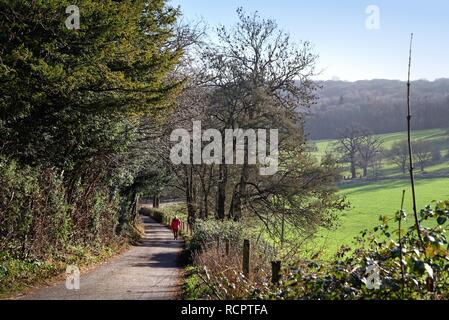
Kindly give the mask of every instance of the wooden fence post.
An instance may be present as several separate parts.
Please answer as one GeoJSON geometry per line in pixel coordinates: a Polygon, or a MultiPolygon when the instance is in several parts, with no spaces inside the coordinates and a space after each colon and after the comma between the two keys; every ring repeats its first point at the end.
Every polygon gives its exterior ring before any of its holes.
{"type": "Polygon", "coordinates": [[[281,262],[282,261],[273,261],[271,262],[272,270],[272,283],[275,284],[279,283],[280,278],[281,262]]]}
{"type": "Polygon", "coordinates": [[[225,252],[226,256],[229,256],[230,247],[230,243],[229,239],[226,239],[225,242],[225,252]]]}
{"type": "Polygon", "coordinates": [[[250,266],[250,241],[246,239],[244,240],[243,249],[243,274],[247,277],[249,276],[250,266]]]}

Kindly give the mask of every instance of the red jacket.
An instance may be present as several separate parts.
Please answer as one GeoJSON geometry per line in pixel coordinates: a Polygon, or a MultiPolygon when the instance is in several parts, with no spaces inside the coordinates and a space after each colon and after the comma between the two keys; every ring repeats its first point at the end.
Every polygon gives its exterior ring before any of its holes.
{"type": "Polygon", "coordinates": [[[173,219],[171,223],[171,227],[173,231],[178,231],[181,223],[181,220],[177,219],[173,219]]]}

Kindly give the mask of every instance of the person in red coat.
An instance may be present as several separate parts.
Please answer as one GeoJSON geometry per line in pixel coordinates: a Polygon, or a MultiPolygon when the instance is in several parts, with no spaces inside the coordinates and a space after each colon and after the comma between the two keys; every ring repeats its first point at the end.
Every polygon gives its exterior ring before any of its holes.
{"type": "Polygon", "coordinates": [[[171,224],[171,228],[173,232],[174,236],[175,241],[176,240],[178,239],[179,229],[179,228],[181,224],[181,220],[176,216],[175,216],[172,221],[171,224]]]}

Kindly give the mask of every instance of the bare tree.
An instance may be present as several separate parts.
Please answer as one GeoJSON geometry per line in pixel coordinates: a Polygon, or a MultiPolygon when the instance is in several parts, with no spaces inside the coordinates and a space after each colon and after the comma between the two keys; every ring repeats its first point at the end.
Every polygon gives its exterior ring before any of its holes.
{"type": "MultiPolygon", "coordinates": [[[[271,236],[284,239],[280,221],[304,237],[319,228],[333,225],[336,211],[344,207],[344,201],[337,195],[335,185],[338,178],[337,167],[331,160],[320,164],[308,153],[303,126],[304,113],[314,102],[316,85],[310,79],[313,74],[316,58],[308,42],[293,44],[288,35],[279,29],[274,21],[260,18],[258,14],[247,15],[239,8],[238,13],[239,22],[232,28],[218,28],[218,43],[208,43],[194,64],[193,72],[197,74],[177,101],[176,109],[170,122],[166,127],[168,132],[176,127],[190,130],[193,120],[201,120],[202,130],[216,129],[225,137],[225,129],[279,129],[279,170],[271,176],[260,176],[259,171],[261,164],[248,164],[248,150],[243,164],[226,164],[224,152],[221,164],[205,165],[175,165],[167,163],[174,175],[173,184],[185,192],[189,217],[207,218],[213,210],[217,220],[232,219],[259,219],[271,236]]],[[[167,158],[167,132],[164,142],[157,150],[167,158]]]]}
{"type": "Polygon", "coordinates": [[[380,171],[382,167],[384,159],[385,159],[383,149],[381,149],[373,158],[370,163],[371,163],[371,167],[373,172],[373,175],[376,180],[378,179],[380,175],[380,171]]]}
{"type": "Polygon", "coordinates": [[[418,140],[414,142],[413,147],[413,156],[416,162],[419,164],[421,172],[424,172],[426,166],[430,163],[433,158],[434,151],[432,145],[425,141],[421,140],[418,140]]]}
{"type": "Polygon", "coordinates": [[[388,157],[394,164],[398,166],[398,167],[404,175],[407,173],[408,157],[409,157],[408,152],[408,147],[407,142],[408,141],[405,140],[394,143],[390,150],[388,152],[388,157]]]}
{"type": "MultiPolygon", "coordinates": [[[[217,35],[220,41],[208,47],[203,54],[204,69],[209,78],[207,85],[211,90],[211,116],[219,122],[222,129],[277,128],[282,130],[284,138],[288,136],[303,140],[301,128],[302,115],[297,109],[309,107],[313,103],[315,85],[310,79],[314,72],[316,57],[311,51],[310,43],[304,42],[298,46],[292,43],[288,35],[279,29],[274,21],[262,19],[257,14],[247,15],[241,9],[237,9],[239,21],[234,28],[219,27],[217,35]]],[[[251,169],[245,158],[245,163],[238,169],[223,164],[218,167],[219,177],[217,204],[218,217],[224,218],[226,204],[229,203],[229,216],[237,220],[241,217],[243,208],[248,198],[248,185],[251,174],[251,169]],[[229,198],[227,194],[227,190],[232,190],[229,198]]]]}
{"type": "Polygon", "coordinates": [[[344,129],[339,133],[339,138],[335,146],[337,152],[341,154],[342,157],[341,161],[346,161],[350,163],[351,178],[354,179],[357,177],[356,166],[357,166],[358,154],[361,144],[363,140],[367,135],[367,131],[357,126],[352,126],[344,129]]]}
{"type": "Polygon", "coordinates": [[[361,167],[363,170],[363,177],[367,177],[368,167],[372,164],[374,160],[378,160],[382,155],[381,150],[382,152],[382,146],[384,142],[383,139],[378,136],[368,134],[365,130],[358,141],[357,149],[359,162],[361,167]]]}

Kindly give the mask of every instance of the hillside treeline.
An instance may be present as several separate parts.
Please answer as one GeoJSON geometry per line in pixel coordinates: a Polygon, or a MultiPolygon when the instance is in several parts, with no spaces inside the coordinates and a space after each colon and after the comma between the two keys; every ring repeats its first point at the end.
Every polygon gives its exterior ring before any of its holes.
{"type": "MultiPolygon", "coordinates": [[[[318,93],[319,99],[306,121],[306,129],[312,140],[338,138],[340,129],[356,125],[367,129],[376,134],[405,131],[406,127],[406,82],[390,80],[372,80],[368,81],[347,82],[339,81],[326,81],[321,83],[322,88],[318,93]]],[[[439,79],[431,82],[423,80],[412,82],[412,89],[411,100],[413,112],[412,123],[413,129],[417,130],[437,128],[447,128],[449,121],[449,115],[447,111],[449,107],[449,79],[439,79]]]]}

